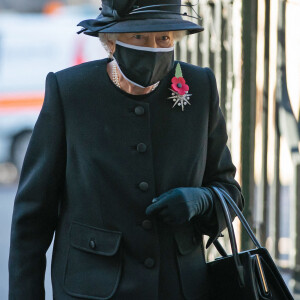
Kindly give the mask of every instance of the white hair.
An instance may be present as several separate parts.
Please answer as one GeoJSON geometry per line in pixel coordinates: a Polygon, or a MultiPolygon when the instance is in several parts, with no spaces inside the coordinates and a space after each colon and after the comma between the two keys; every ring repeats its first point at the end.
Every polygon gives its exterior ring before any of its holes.
{"type": "Polygon", "coordinates": [[[117,40],[119,33],[100,33],[99,31],[98,36],[100,41],[102,45],[106,51],[109,55],[110,58],[112,56],[110,52],[111,51],[108,45],[108,40],[115,42],[117,40]]]}
{"type": "MultiPolygon", "coordinates": [[[[110,57],[110,49],[108,45],[108,40],[115,42],[118,39],[119,33],[103,33],[99,32],[98,35],[99,38],[102,45],[109,55],[110,57]]],[[[177,42],[181,40],[186,34],[187,36],[187,30],[180,30],[178,31],[173,31],[173,37],[175,42],[177,42]]]]}

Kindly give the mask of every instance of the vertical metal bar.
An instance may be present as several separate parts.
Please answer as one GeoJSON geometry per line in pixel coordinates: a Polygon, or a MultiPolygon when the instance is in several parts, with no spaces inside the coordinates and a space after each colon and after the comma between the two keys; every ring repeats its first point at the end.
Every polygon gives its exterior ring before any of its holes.
{"type": "MultiPolygon", "coordinates": [[[[275,133],[274,166],[274,181],[271,188],[272,189],[271,194],[274,198],[274,214],[273,212],[274,219],[269,221],[271,221],[270,227],[271,225],[274,229],[274,257],[278,262],[279,260],[279,250],[280,228],[280,223],[281,225],[280,218],[280,187],[281,187],[279,175],[280,169],[279,170],[280,156],[280,134],[277,126],[276,125],[275,129],[275,133]]],[[[275,124],[278,124],[278,107],[276,107],[275,120],[275,124]]]]}
{"type": "Polygon", "coordinates": [[[279,128],[278,129],[279,121],[278,112],[280,104],[283,102],[284,77],[285,61],[285,4],[282,0],[278,0],[277,44],[277,69],[276,92],[275,122],[275,133],[274,166],[274,180],[271,186],[271,195],[270,200],[274,203],[270,208],[270,235],[273,246],[271,247],[272,251],[271,254],[273,254],[275,259],[279,262],[279,249],[278,249],[280,234],[280,197],[279,199],[280,191],[279,168],[280,135],[279,128]]]}
{"type": "MultiPolygon", "coordinates": [[[[233,1],[229,1],[227,5],[227,39],[226,48],[227,57],[226,61],[227,65],[227,72],[226,70],[227,78],[226,85],[227,91],[227,95],[226,112],[227,120],[232,120],[233,96],[233,89],[234,87],[233,83],[234,79],[233,68],[233,32],[232,23],[231,21],[233,17],[233,1]]],[[[226,127],[228,128],[229,141],[228,139],[228,142],[230,146],[232,142],[232,121],[231,121],[230,126],[226,127]]]]}
{"type": "MultiPolygon", "coordinates": [[[[254,152],[255,110],[256,104],[255,98],[256,92],[256,63],[255,65],[256,59],[257,11],[257,0],[243,0],[242,5],[242,57],[243,61],[242,70],[242,135],[241,145],[242,147],[241,153],[242,171],[242,189],[246,202],[244,210],[244,214],[252,227],[253,222],[252,210],[253,204],[253,199],[254,183],[253,181],[254,152]]],[[[251,244],[248,238],[244,232],[242,232],[242,248],[250,248],[251,244]]]]}
{"type": "Polygon", "coordinates": [[[210,66],[209,62],[210,34],[210,33],[211,11],[210,6],[206,4],[202,4],[203,9],[204,13],[203,14],[204,16],[203,21],[203,25],[205,29],[202,33],[203,38],[203,42],[201,46],[202,58],[202,64],[205,68],[206,67],[210,66]]]}
{"type": "Polygon", "coordinates": [[[270,0],[265,0],[265,38],[264,45],[265,43],[264,58],[264,72],[263,95],[263,100],[262,123],[262,158],[261,191],[261,196],[258,198],[262,199],[263,205],[262,203],[263,215],[263,221],[258,232],[260,232],[260,238],[262,245],[266,246],[267,232],[267,226],[266,222],[268,218],[267,219],[268,206],[267,208],[268,198],[268,190],[267,167],[268,139],[268,117],[269,109],[268,105],[269,97],[269,56],[270,34],[270,0]]]}
{"type": "Polygon", "coordinates": [[[294,229],[295,245],[292,255],[294,259],[294,272],[293,276],[295,283],[294,288],[294,292],[298,294],[300,294],[300,200],[300,158],[298,153],[297,162],[296,159],[294,160],[295,164],[294,173],[294,179],[292,195],[293,195],[292,199],[291,204],[293,204],[294,212],[293,210],[294,216],[293,221],[294,219],[294,221],[291,227],[292,231],[294,229]]]}
{"type": "MultiPolygon", "coordinates": [[[[188,62],[192,64],[197,65],[198,61],[198,51],[194,51],[197,49],[197,43],[199,34],[193,34],[189,36],[189,37],[187,45],[188,53],[188,62]]],[[[194,10],[193,11],[191,7],[189,7],[189,15],[196,16],[194,10]]],[[[190,18],[190,21],[195,22],[195,19],[190,18]]],[[[187,3],[188,3],[192,4],[188,1],[187,3]]],[[[197,10],[197,8],[193,8],[196,10],[197,10]]],[[[197,19],[198,23],[200,22],[197,19]]]]}
{"type": "MultiPolygon", "coordinates": [[[[196,52],[197,65],[200,66],[202,65],[202,61],[200,49],[201,39],[201,35],[199,34],[197,34],[196,41],[196,48],[195,52],[196,52]]],[[[198,3],[196,10],[198,15],[202,17],[203,15],[201,9],[201,5],[198,3]]],[[[198,19],[198,24],[202,25],[202,21],[199,21],[198,19]]],[[[205,31],[205,28],[204,29],[205,31]]]]}
{"type": "Polygon", "coordinates": [[[221,57],[222,45],[222,2],[221,0],[217,0],[216,2],[215,0],[214,11],[214,17],[213,21],[212,26],[214,29],[214,41],[215,45],[214,58],[214,71],[217,82],[219,86],[221,107],[226,105],[223,104],[225,98],[223,93],[222,92],[222,88],[223,83],[221,79],[221,65],[222,61],[221,57]]]}
{"type": "Polygon", "coordinates": [[[227,13],[228,7],[229,6],[225,4],[222,8],[222,13],[220,17],[221,19],[221,25],[222,29],[221,34],[221,51],[220,55],[221,61],[220,68],[221,66],[221,85],[220,94],[221,104],[221,108],[224,114],[226,120],[227,122],[228,118],[226,107],[227,107],[230,100],[227,96],[228,96],[227,91],[228,90],[227,85],[228,72],[227,67],[227,57],[228,51],[226,51],[226,44],[228,36],[228,23],[226,18],[225,17],[228,12],[227,13]]]}
{"type": "Polygon", "coordinates": [[[176,60],[180,60],[181,58],[181,48],[180,43],[176,43],[175,48],[175,58],[176,60]]]}

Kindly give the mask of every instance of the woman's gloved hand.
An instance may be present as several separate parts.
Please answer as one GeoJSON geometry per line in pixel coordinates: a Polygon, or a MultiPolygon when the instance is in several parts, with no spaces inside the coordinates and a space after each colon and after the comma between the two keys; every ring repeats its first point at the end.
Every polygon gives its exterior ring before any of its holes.
{"type": "Polygon", "coordinates": [[[153,204],[149,205],[146,210],[146,215],[156,215],[162,220],[166,223],[171,224],[181,224],[191,220],[191,218],[196,215],[204,215],[210,213],[214,209],[214,205],[212,193],[209,188],[201,187],[179,187],[170,190],[162,194],[158,197],[152,200],[153,204]]]}

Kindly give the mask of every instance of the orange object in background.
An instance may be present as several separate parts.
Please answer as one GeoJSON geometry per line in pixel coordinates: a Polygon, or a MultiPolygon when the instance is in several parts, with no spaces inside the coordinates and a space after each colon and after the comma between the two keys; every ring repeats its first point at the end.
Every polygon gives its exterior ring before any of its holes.
{"type": "Polygon", "coordinates": [[[26,93],[22,92],[23,93],[18,93],[0,94],[0,113],[2,113],[10,111],[21,111],[36,110],[40,110],[42,106],[44,98],[44,93],[42,92],[30,92],[26,93]]]}
{"type": "Polygon", "coordinates": [[[63,5],[60,1],[52,1],[46,4],[45,5],[43,9],[43,13],[46,14],[54,14],[58,12],[63,5]]]}

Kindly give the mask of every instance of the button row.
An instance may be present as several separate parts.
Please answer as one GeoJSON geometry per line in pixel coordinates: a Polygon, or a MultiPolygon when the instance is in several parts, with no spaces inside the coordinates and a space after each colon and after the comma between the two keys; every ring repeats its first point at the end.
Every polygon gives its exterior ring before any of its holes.
{"type": "MultiPolygon", "coordinates": [[[[147,150],[147,146],[143,143],[138,143],[136,147],[137,151],[141,153],[145,152],[147,150]]],[[[144,107],[142,106],[136,106],[134,111],[136,115],[143,115],[145,111],[144,107]]],[[[149,184],[146,182],[140,182],[139,185],[140,190],[145,191],[147,191],[149,187],[149,184]]]]}
{"type": "MultiPolygon", "coordinates": [[[[144,266],[148,268],[152,268],[155,264],[155,260],[153,258],[149,257],[147,258],[146,258],[144,262],[144,266]]],[[[152,229],[153,225],[151,220],[145,219],[142,223],[142,227],[147,230],[148,230],[152,229]]],[[[134,111],[136,115],[140,116],[144,114],[146,112],[145,111],[144,107],[140,106],[136,106],[134,111]]],[[[136,147],[137,151],[141,153],[145,152],[147,150],[147,146],[143,143],[139,143],[136,147]]],[[[144,182],[140,182],[139,185],[140,190],[145,191],[147,191],[149,187],[149,185],[148,183],[143,181],[144,182]]]]}

